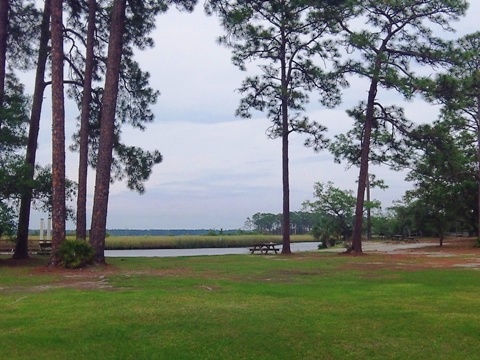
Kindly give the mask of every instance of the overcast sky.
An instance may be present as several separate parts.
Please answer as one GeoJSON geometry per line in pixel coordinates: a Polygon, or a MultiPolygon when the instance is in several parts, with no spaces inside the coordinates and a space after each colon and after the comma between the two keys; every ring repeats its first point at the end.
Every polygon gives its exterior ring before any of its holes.
{"type": "MultiPolygon", "coordinates": [[[[184,228],[225,229],[243,228],[245,220],[257,212],[282,213],[281,141],[268,139],[264,132],[270,124],[263,114],[257,114],[251,119],[241,119],[234,116],[240,97],[235,91],[247,74],[231,65],[230,50],[217,45],[215,40],[223,32],[216,17],[206,17],[200,5],[193,14],[181,13],[174,9],[158,17],[157,28],[154,33],[155,48],[138,53],[137,59],[143,68],[151,73],[150,85],[162,93],[154,108],[155,120],[144,132],[124,130],[126,144],[139,145],[146,149],[159,149],[165,160],[155,167],[152,175],[146,185],[146,194],[140,195],[127,189],[124,183],[116,183],[111,186],[107,228],[154,229],[180,229],[184,228]]],[[[326,152],[315,153],[312,149],[303,147],[304,136],[292,133],[290,140],[291,211],[301,210],[302,201],[312,200],[314,182],[332,181],[336,187],[355,191],[358,169],[335,164],[331,155],[326,152]]],[[[314,95],[307,116],[329,127],[328,136],[347,131],[352,123],[344,111],[366,98],[367,88],[364,83],[354,80],[351,87],[345,91],[343,104],[334,110],[323,109],[315,100],[314,95]]],[[[395,200],[399,200],[410,185],[404,181],[405,173],[397,173],[385,168],[374,167],[370,169],[390,187],[386,190],[373,190],[372,197],[381,201],[385,209],[395,200]]],[[[51,123],[46,109],[40,132],[38,161],[44,165],[51,162],[51,123]]],[[[418,99],[405,105],[407,117],[418,123],[435,120],[437,110],[418,99]]],[[[458,30],[454,37],[477,31],[480,2],[472,2],[467,18],[453,25],[458,30]]],[[[67,139],[71,139],[76,123],[76,107],[69,105],[66,112],[67,139]]],[[[68,151],[67,156],[67,177],[77,179],[78,154],[68,151]]],[[[90,218],[94,188],[94,172],[90,170],[88,212],[90,218]]],[[[48,215],[33,211],[30,228],[38,228],[39,219],[48,215]]],[[[391,101],[391,94],[379,93],[379,99],[391,101]]],[[[44,105],[51,108],[51,97],[47,94],[44,105]]],[[[66,226],[74,230],[74,224],[70,221],[66,226]]]]}

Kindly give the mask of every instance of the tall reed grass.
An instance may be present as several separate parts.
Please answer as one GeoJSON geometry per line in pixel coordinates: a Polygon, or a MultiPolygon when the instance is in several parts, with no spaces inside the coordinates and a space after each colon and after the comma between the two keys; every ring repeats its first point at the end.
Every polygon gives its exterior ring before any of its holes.
{"type": "MultiPolygon", "coordinates": [[[[259,235],[244,234],[240,235],[203,235],[167,236],[110,236],[106,238],[106,242],[105,249],[110,250],[150,249],[183,249],[206,248],[223,248],[246,247],[252,246],[253,244],[271,242],[280,244],[282,241],[282,235],[259,235]]],[[[291,242],[312,242],[316,241],[312,235],[291,235],[291,242]]],[[[29,248],[34,249],[38,248],[39,236],[29,236],[29,248]]],[[[12,249],[13,243],[9,242],[3,247],[12,249]]],[[[73,240],[75,236],[67,236],[67,239],[73,240]]]]}
{"type": "MultiPolygon", "coordinates": [[[[129,249],[178,249],[201,248],[220,248],[243,247],[247,247],[257,243],[271,242],[278,243],[282,243],[282,237],[278,235],[235,235],[221,236],[216,236],[126,236],[107,237],[106,241],[106,249],[112,250],[129,249]]],[[[292,235],[291,242],[305,242],[314,241],[314,238],[310,235],[292,235]]]]}

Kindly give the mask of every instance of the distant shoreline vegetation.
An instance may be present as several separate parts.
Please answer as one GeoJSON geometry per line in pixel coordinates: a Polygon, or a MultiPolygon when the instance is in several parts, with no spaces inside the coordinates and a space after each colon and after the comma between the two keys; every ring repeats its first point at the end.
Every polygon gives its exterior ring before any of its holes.
{"type": "Polygon", "coordinates": [[[227,230],[219,229],[221,230],[209,229],[111,229],[106,232],[112,236],[173,236],[196,235],[207,235],[211,236],[222,235],[236,235],[240,234],[249,233],[242,230],[227,230]]]}
{"type": "MultiPolygon", "coordinates": [[[[252,232],[239,229],[234,229],[226,230],[222,229],[218,230],[216,229],[107,229],[107,236],[173,236],[196,235],[207,235],[211,236],[224,235],[233,235],[252,234],[252,232]]],[[[40,232],[38,228],[29,230],[29,235],[38,236],[40,232]]],[[[75,236],[75,230],[67,230],[66,232],[67,236],[75,236]]]]}

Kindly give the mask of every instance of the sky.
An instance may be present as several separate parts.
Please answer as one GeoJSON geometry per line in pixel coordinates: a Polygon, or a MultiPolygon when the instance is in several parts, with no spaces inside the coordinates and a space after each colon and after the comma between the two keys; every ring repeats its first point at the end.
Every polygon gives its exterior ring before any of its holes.
{"type": "MultiPolygon", "coordinates": [[[[126,188],[125,183],[118,182],[111,185],[107,223],[107,229],[242,229],[248,217],[258,212],[282,213],[281,139],[271,140],[264,133],[271,123],[264,115],[256,112],[250,120],[234,117],[241,96],[235,91],[247,75],[257,71],[255,64],[249,65],[247,72],[240,71],[232,64],[230,50],[216,44],[216,38],[224,33],[217,18],[205,16],[201,4],[192,14],[182,13],[173,8],[158,18],[156,30],[152,33],[155,43],[155,48],[137,52],[136,57],[142,68],[151,74],[150,85],[162,93],[154,107],[155,120],[143,131],[124,129],[124,143],[140,146],[149,150],[158,149],[164,157],[163,162],[155,167],[142,196],[126,188]]],[[[358,168],[348,168],[347,164],[335,164],[332,155],[325,151],[317,153],[304,146],[305,136],[293,133],[290,137],[290,211],[300,211],[305,200],[313,200],[314,183],[331,181],[337,188],[356,191],[358,168]]],[[[342,105],[334,109],[324,109],[313,96],[306,115],[312,119],[328,127],[327,137],[348,131],[352,123],[344,111],[366,98],[367,86],[363,80],[351,79],[351,87],[344,91],[342,105]]],[[[390,187],[386,190],[372,190],[372,198],[380,200],[384,208],[391,206],[393,201],[399,200],[412,185],[404,181],[405,172],[394,172],[385,167],[370,167],[372,171],[390,187]]],[[[407,117],[417,123],[434,121],[438,110],[419,99],[404,104],[387,93],[379,92],[379,99],[404,105],[407,117]]],[[[47,92],[39,140],[38,162],[43,165],[51,162],[51,97],[47,92]]],[[[452,25],[457,29],[456,37],[479,30],[475,18],[480,12],[480,2],[472,2],[467,17],[452,25]]],[[[66,110],[66,137],[69,142],[76,128],[77,107],[67,101],[66,110]]],[[[78,154],[67,151],[67,177],[76,180],[78,169],[78,154]]],[[[87,207],[90,220],[93,198],[95,173],[90,169],[87,207]]],[[[29,228],[39,228],[40,218],[47,218],[48,214],[33,211],[29,228]]],[[[66,228],[74,230],[74,223],[69,221],[66,228]]]]}

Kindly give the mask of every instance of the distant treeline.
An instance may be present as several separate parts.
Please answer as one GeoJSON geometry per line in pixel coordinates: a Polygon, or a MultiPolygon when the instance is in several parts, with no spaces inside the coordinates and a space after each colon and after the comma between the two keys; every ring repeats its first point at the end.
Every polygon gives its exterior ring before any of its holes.
{"type": "Polygon", "coordinates": [[[230,230],[194,229],[110,229],[106,232],[112,236],[172,236],[195,235],[219,235],[238,234],[240,230],[230,230]]]}
{"type": "MultiPolygon", "coordinates": [[[[174,236],[197,235],[233,235],[242,234],[246,231],[238,230],[227,230],[219,229],[221,230],[207,229],[107,229],[107,234],[111,236],[174,236]]],[[[39,229],[33,229],[29,231],[30,235],[39,235],[39,229]]],[[[67,235],[75,236],[75,230],[68,230],[67,235]]]]}

